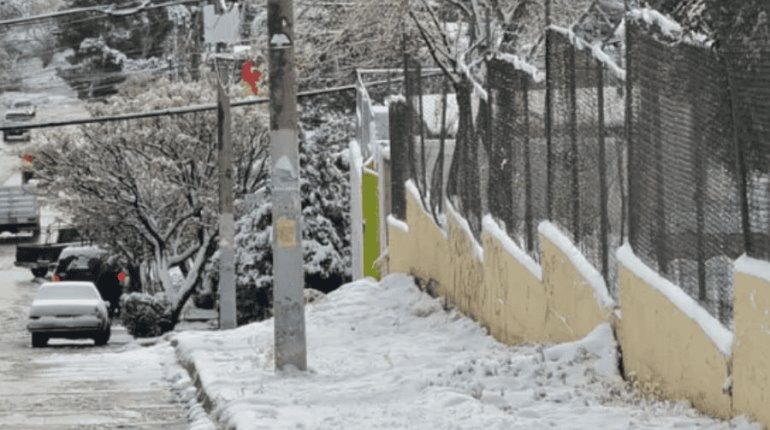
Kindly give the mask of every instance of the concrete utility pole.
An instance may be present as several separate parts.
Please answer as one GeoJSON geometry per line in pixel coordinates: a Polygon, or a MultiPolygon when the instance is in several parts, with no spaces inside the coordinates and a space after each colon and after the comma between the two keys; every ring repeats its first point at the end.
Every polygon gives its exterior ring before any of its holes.
{"type": "Polygon", "coordinates": [[[217,85],[218,99],[217,117],[218,121],[218,144],[220,217],[219,240],[220,264],[219,291],[219,329],[231,329],[236,327],[236,301],[234,255],[234,238],[235,230],[234,226],[233,191],[233,150],[231,136],[231,119],[229,98],[220,81],[217,85]]]}
{"type": "Polygon", "coordinates": [[[301,235],[301,207],[299,183],[299,165],[297,128],[297,95],[294,59],[294,16],[292,0],[268,0],[269,71],[271,148],[272,165],[273,237],[273,259],[274,289],[273,293],[275,342],[275,367],[280,370],[290,366],[303,370],[307,368],[304,304],[304,274],[301,235]]]}
{"type": "MultiPolygon", "coordinates": [[[[228,66],[215,63],[217,71],[217,104],[218,138],[219,196],[220,221],[219,234],[220,269],[218,293],[219,297],[219,329],[232,329],[237,326],[236,315],[236,301],[234,255],[234,218],[233,171],[230,104],[229,96],[223,86],[223,82],[229,83],[228,66]]],[[[216,49],[219,54],[224,50],[226,43],[218,43],[216,49]]]]}

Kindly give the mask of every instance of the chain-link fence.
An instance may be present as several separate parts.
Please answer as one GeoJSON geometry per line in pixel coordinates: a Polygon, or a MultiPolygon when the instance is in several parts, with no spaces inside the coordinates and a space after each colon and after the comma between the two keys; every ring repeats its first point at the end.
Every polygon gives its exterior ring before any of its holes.
{"type": "MultiPolygon", "coordinates": [[[[757,40],[748,42],[738,39],[733,39],[725,43],[723,56],[727,65],[727,82],[731,94],[732,119],[735,126],[734,137],[737,147],[736,155],[740,176],[738,185],[742,196],[747,196],[742,202],[744,209],[741,221],[745,232],[747,253],[753,257],[770,261],[770,45],[757,40]]],[[[770,24],[765,20],[763,28],[757,27],[756,34],[770,35],[770,24]]]]}
{"type": "Polygon", "coordinates": [[[623,114],[625,107],[622,72],[605,52],[597,53],[595,48],[568,30],[553,27],[548,30],[546,39],[547,77],[547,121],[549,156],[549,218],[566,231],[571,232],[573,241],[587,258],[604,276],[613,291],[616,283],[616,267],[613,250],[620,246],[623,236],[623,164],[625,146],[623,136],[623,114]]]}
{"type": "Polygon", "coordinates": [[[485,148],[489,166],[486,193],[488,197],[488,212],[503,224],[508,234],[534,257],[538,259],[537,224],[546,219],[547,205],[546,195],[547,183],[547,144],[543,126],[545,91],[543,76],[532,69],[527,72],[516,66],[516,57],[492,58],[487,64],[487,92],[490,106],[488,124],[485,130],[489,144],[485,148]]]}
{"type": "MultiPolygon", "coordinates": [[[[568,234],[588,260],[603,274],[613,296],[616,292],[617,274],[615,251],[627,237],[634,251],[644,262],[684,290],[727,324],[732,318],[733,261],[744,252],[767,261],[770,255],[770,47],[737,41],[721,47],[721,55],[701,37],[668,31],[641,18],[648,15],[629,13],[625,45],[599,42],[589,43],[570,30],[551,26],[545,36],[545,79],[536,68],[509,54],[485,59],[478,74],[460,74],[427,88],[414,61],[406,61],[406,101],[400,108],[405,116],[390,130],[404,134],[403,177],[394,180],[412,179],[439,223],[445,197],[467,220],[474,235],[480,236],[482,216],[490,213],[519,245],[539,260],[536,227],[541,220],[551,220],[568,234]],[[444,107],[443,118],[457,116],[450,136],[442,121],[440,146],[425,138],[425,100],[447,98],[453,101],[429,104],[444,107]],[[441,87],[451,82],[454,94],[441,87]]],[[[398,156],[398,145],[392,147],[395,172],[398,156]]]]}
{"type": "Polygon", "coordinates": [[[426,73],[418,62],[406,54],[403,78],[403,85],[405,98],[390,104],[391,176],[392,180],[391,197],[392,213],[398,218],[405,219],[406,209],[406,196],[403,183],[408,179],[412,179],[420,193],[423,205],[430,209],[437,222],[441,223],[440,216],[444,210],[444,198],[450,171],[449,162],[453,159],[456,137],[458,130],[458,105],[454,90],[445,77],[434,72],[426,73]]]}
{"type": "Polygon", "coordinates": [[[629,86],[632,90],[634,99],[629,112],[630,126],[630,242],[636,254],[647,264],[679,286],[725,322],[731,318],[732,263],[734,259],[744,252],[744,239],[741,223],[740,176],[736,159],[727,75],[722,63],[714,51],[698,44],[666,40],[643,24],[630,19],[627,29],[630,40],[629,54],[632,76],[629,86]]]}

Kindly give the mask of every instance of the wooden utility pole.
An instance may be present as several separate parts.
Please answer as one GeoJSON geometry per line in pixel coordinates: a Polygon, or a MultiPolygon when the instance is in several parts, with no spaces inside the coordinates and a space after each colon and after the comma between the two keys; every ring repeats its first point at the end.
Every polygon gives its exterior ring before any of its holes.
{"type": "Polygon", "coordinates": [[[297,95],[294,59],[294,16],[292,0],[268,0],[269,81],[270,99],[270,129],[272,170],[273,234],[273,290],[275,353],[275,363],[278,370],[293,367],[300,370],[306,370],[307,365],[305,331],[304,299],[304,277],[301,232],[301,207],[299,183],[299,163],[297,127],[297,95]]]}

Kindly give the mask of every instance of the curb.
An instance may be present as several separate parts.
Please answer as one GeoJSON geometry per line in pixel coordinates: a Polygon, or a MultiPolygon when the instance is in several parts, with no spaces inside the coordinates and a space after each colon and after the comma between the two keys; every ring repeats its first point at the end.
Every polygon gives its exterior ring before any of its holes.
{"type": "Polygon", "coordinates": [[[186,371],[195,390],[196,394],[196,400],[210,420],[217,428],[222,428],[216,419],[212,415],[214,407],[214,402],[208,394],[205,389],[193,360],[185,360],[181,355],[177,347],[179,343],[175,336],[170,339],[170,344],[174,349],[175,357],[178,364],[186,371]]]}

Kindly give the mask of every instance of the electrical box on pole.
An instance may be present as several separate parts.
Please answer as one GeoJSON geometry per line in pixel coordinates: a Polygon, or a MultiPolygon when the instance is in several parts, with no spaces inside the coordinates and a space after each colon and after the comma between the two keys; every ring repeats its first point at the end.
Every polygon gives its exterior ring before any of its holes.
{"type": "Polygon", "coordinates": [[[272,171],[273,235],[272,239],[273,253],[273,290],[275,353],[276,368],[280,370],[291,366],[305,371],[307,366],[304,305],[304,276],[302,246],[301,203],[300,199],[296,76],[294,60],[294,13],[292,0],[268,0],[269,85],[270,95],[270,128],[272,171]]]}

